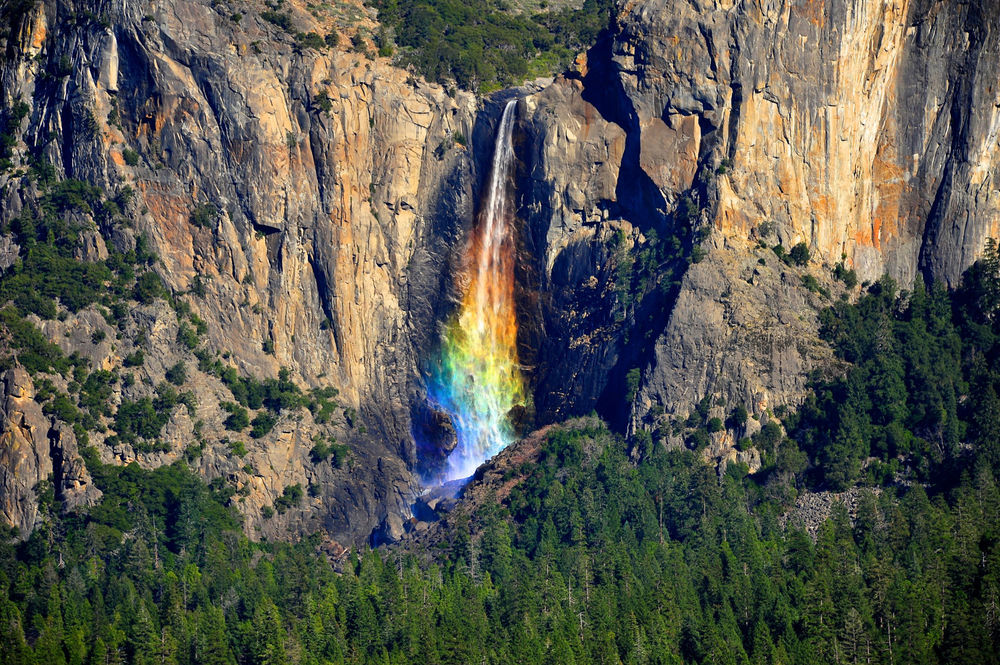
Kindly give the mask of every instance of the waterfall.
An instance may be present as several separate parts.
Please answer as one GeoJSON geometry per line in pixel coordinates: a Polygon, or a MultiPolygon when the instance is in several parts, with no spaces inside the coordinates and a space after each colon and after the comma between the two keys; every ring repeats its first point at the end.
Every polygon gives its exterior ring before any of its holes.
{"type": "Polygon", "coordinates": [[[515,243],[509,199],[509,174],[513,160],[512,138],[516,100],[510,100],[504,108],[496,137],[487,197],[468,242],[459,281],[463,296],[460,307],[446,327],[439,358],[430,381],[428,396],[434,406],[448,414],[456,431],[458,443],[448,459],[447,481],[467,477],[483,462],[507,446],[515,438],[507,414],[514,405],[523,404],[524,390],[518,363],[516,344],[517,328],[514,298],[514,259],[515,243]]]}

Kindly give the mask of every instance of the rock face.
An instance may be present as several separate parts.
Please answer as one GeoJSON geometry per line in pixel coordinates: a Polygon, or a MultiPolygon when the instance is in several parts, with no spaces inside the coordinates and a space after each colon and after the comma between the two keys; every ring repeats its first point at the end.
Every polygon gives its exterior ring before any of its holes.
{"type": "Polygon", "coordinates": [[[774,275],[772,267],[757,270],[757,240],[789,247],[804,241],[814,257],[809,269],[825,283],[828,268],[842,260],[864,281],[888,273],[906,285],[917,275],[954,284],[1000,225],[1000,189],[996,182],[1000,107],[994,73],[1000,63],[1000,5],[984,0],[961,4],[915,0],[797,0],[769,3],[740,3],[729,0],[643,0],[621,4],[611,33],[566,75],[524,104],[525,166],[522,208],[532,247],[532,274],[541,296],[533,303],[545,357],[560,359],[558,368],[538,363],[536,402],[542,422],[619,401],[628,369],[642,371],[631,424],[640,423],[654,409],[681,415],[708,393],[756,410],[799,399],[806,373],[825,357],[816,340],[815,298],[807,298],[797,274],[774,275]],[[675,234],[687,216],[679,213],[686,196],[699,204],[701,226],[710,232],[706,259],[688,271],[676,296],[648,328],[633,330],[610,317],[608,275],[615,263],[608,241],[621,229],[637,254],[649,229],[675,234]]]}
{"type": "MultiPolygon", "coordinates": [[[[119,197],[127,223],[103,229],[87,216],[76,258],[92,262],[136,247],[142,236],[159,259],[154,269],[207,327],[198,349],[248,377],[274,378],[282,367],[301,389],[337,388],[339,409],[331,419],[287,409],[269,434],[246,441],[225,429],[232,392],[179,342],[180,316],[162,301],[133,308],[116,331],[95,307],[38,325],[50,340],[89,359],[92,368],[116,369],[144,343],[147,361],[111,397],[112,406],[149,396],[175,364],[185,361],[197,408],[176,407],[163,431],[164,450],[143,451],[100,434],[89,437],[103,462],[157,466],[186,456],[205,478],[234,484],[250,537],[288,538],[321,528],[340,543],[397,539],[417,490],[418,437],[440,455],[455,444],[453,429],[423,406],[422,370],[455,297],[452,274],[488,163],[498,111],[511,93],[521,97],[515,136],[520,243],[518,260],[519,350],[534,400],[516,419],[524,430],[598,409],[614,425],[631,432],[685,413],[707,394],[756,414],[802,398],[806,373],[830,358],[817,336],[816,309],[826,301],[801,286],[807,272],[838,296],[828,268],[842,260],[865,280],[889,273],[906,284],[918,274],[953,284],[1000,224],[998,185],[1000,7],[992,0],[785,0],[769,2],[637,0],[621,4],[608,33],[562,77],[483,100],[422,83],[383,59],[305,46],[249,9],[239,22],[224,2],[111,3],[96,13],[73,0],[43,0],[19,18],[0,65],[0,104],[23,100],[29,107],[11,156],[16,165],[44,157],[61,177],[85,180],[119,197]],[[813,258],[809,266],[790,268],[757,244],[808,245],[813,258]],[[310,491],[301,504],[268,518],[275,500],[293,485],[310,491]],[[317,440],[347,445],[348,461],[339,465],[312,453],[317,440]],[[675,239],[682,258],[661,265],[654,249],[675,239]]],[[[0,503],[5,521],[30,532],[38,517],[34,488],[51,474],[63,505],[85,505],[97,498],[68,429],[44,417],[26,375],[15,370],[4,383],[0,503]]],[[[33,181],[16,170],[0,174],[0,221],[8,222],[39,197],[33,181]]],[[[295,32],[343,32],[344,25],[296,0],[285,3],[295,32]]],[[[19,249],[10,236],[0,236],[0,269],[13,267],[19,249]]],[[[713,454],[727,460],[728,435],[713,454]]],[[[362,27],[375,25],[359,6],[362,27]]]]}
{"type": "MultiPolygon", "coordinates": [[[[750,413],[761,414],[782,404],[797,402],[804,395],[806,371],[830,360],[830,348],[818,338],[818,310],[827,304],[819,295],[802,288],[801,272],[783,265],[770,249],[760,249],[747,255],[722,249],[711,251],[707,259],[691,267],[669,320],[653,348],[653,358],[635,404],[636,414],[646,414],[659,403],[669,415],[686,416],[691,407],[709,393],[730,407],[742,403],[750,413]]],[[[718,413],[724,419],[727,412],[718,413]]]]}
{"type": "MultiPolygon", "coordinates": [[[[250,11],[237,23],[227,8],[204,2],[118,3],[91,14],[69,0],[46,0],[28,9],[0,70],[4,108],[20,98],[31,106],[16,151],[22,159],[30,149],[52,163],[60,177],[86,180],[110,193],[132,192],[125,211],[130,226],[86,232],[76,256],[84,261],[106,258],[105,235],[119,252],[132,248],[141,234],[159,258],[156,269],[175,295],[197,288],[189,306],[207,325],[203,349],[226,354],[227,363],[244,375],[271,378],[284,366],[301,387],[335,386],[340,404],[358,415],[325,428],[298,421],[265,441],[250,442],[253,472],[241,472],[245,461],[222,463],[209,452],[201,464],[208,478],[234,473],[234,482],[253,488],[242,505],[251,535],[278,535],[326,526],[340,539],[364,538],[388,512],[403,512],[411,500],[415,451],[410,433],[410,400],[450,282],[446,269],[465,222],[471,218],[472,161],[453,133],[473,134],[475,98],[418,82],[403,71],[357,53],[300,47],[292,37],[250,11]],[[258,515],[288,484],[329,481],[300,528],[285,514],[268,523],[258,515]],[[308,454],[317,433],[349,440],[356,470],[320,473],[308,454]]],[[[174,447],[168,455],[101,448],[101,436],[93,439],[106,463],[137,460],[148,466],[175,460],[195,438],[192,421],[203,421],[205,435],[225,439],[219,402],[232,398],[215,378],[188,371],[200,409],[194,418],[179,412],[164,431],[174,447]]],[[[130,334],[142,332],[152,341],[142,373],[153,383],[178,359],[197,364],[176,342],[170,311],[139,309],[131,313],[130,334]]],[[[83,312],[75,329],[62,322],[45,322],[45,332],[68,351],[93,352],[96,367],[115,368],[132,349],[129,338],[91,350],[89,335],[103,325],[97,312],[83,312]]],[[[4,221],[16,216],[37,194],[28,179],[9,173],[2,176],[4,221]]],[[[293,3],[287,8],[297,31],[337,32],[334,24],[293,3]]],[[[143,397],[141,383],[125,397],[143,397]]]]}
{"type": "Polygon", "coordinates": [[[42,411],[42,407],[34,400],[35,392],[30,376],[22,368],[5,371],[0,379],[0,517],[5,523],[18,529],[22,536],[28,535],[43,517],[52,500],[59,500],[67,510],[92,505],[100,498],[101,492],[92,482],[89,474],[79,455],[76,440],[71,428],[62,423],[53,422],[42,411]],[[53,491],[46,501],[47,488],[53,491]]]}
{"type": "Polygon", "coordinates": [[[726,172],[717,179],[717,203],[711,221],[727,238],[774,235],[788,247],[802,240],[825,262],[837,262],[843,252],[865,280],[888,272],[908,284],[917,272],[953,283],[981,250],[986,236],[997,233],[1000,199],[993,177],[997,166],[997,127],[1000,117],[994,71],[1000,63],[1000,6],[987,0],[959,4],[926,0],[818,0],[747,4],[721,0],[684,3],[652,0],[628,4],[618,17],[619,28],[610,47],[618,83],[635,112],[641,149],[681,118],[700,128],[694,148],[681,161],[696,157],[711,169],[727,158],[726,172]]]}

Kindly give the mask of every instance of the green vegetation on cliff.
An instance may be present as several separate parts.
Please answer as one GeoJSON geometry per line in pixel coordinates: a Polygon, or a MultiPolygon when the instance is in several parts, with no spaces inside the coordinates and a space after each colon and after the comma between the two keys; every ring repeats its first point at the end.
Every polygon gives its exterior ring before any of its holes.
{"type": "Polygon", "coordinates": [[[575,54],[591,46],[608,21],[611,5],[607,0],[586,0],[580,9],[565,8],[555,11],[531,14],[515,11],[505,2],[494,0],[373,0],[372,4],[378,9],[380,21],[394,31],[396,43],[405,49],[401,59],[430,80],[445,83],[453,80],[461,87],[474,90],[489,90],[519,83],[533,76],[551,75],[566,67],[575,54]]]}
{"type": "Polygon", "coordinates": [[[912,482],[955,483],[963,472],[979,461],[990,469],[1000,466],[1000,322],[996,314],[1000,305],[1000,260],[995,243],[988,243],[984,258],[966,272],[961,287],[951,294],[939,283],[927,289],[919,279],[911,291],[900,293],[892,280],[883,277],[854,305],[841,301],[821,314],[822,336],[833,344],[838,358],[850,364],[842,375],[832,378],[817,377],[812,386],[814,392],[797,414],[787,419],[785,424],[798,444],[815,461],[814,480],[840,490],[861,480],[873,486],[897,480],[912,482]]]}

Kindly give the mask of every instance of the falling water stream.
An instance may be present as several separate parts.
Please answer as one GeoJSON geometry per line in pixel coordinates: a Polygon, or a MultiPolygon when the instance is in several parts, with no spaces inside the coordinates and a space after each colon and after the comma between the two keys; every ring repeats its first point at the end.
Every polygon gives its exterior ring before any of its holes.
{"type": "Polygon", "coordinates": [[[469,477],[480,464],[506,447],[515,438],[508,419],[509,409],[523,402],[524,390],[516,350],[517,325],[514,298],[514,243],[511,207],[509,203],[509,174],[513,161],[512,138],[516,100],[511,100],[505,105],[497,133],[487,197],[467,246],[459,282],[463,295],[460,307],[446,327],[439,359],[430,382],[428,394],[431,403],[448,414],[456,431],[458,444],[449,457],[445,481],[469,477]]]}

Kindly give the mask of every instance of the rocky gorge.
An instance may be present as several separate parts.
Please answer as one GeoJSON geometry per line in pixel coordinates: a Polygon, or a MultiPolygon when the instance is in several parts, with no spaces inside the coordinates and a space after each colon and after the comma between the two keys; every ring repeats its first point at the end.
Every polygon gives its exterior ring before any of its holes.
{"type": "MultiPolygon", "coordinates": [[[[87,358],[89,368],[135,375],[113,385],[106,400],[115,407],[153,397],[181,362],[190,404],[175,403],[152,451],[123,441],[107,414],[86,437],[102,464],[159,466],[184,458],[206,480],[228,484],[251,538],[292,539],[319,529],[341,544],[363,542],[378,528],[407,517],[420,488],[418,437],[447,442],[448,431],[426,407],[426,364],[457,297],[453,276],[478,203],[502,106],[518,97],[514,132],[519,350],[532,398],[520,424],[523,432],[595,410],[621,431],[672,443],[671,423],[710,395],[714,414],[742,404],[760,425],[772,408],[801,400],[808,372],[831,365],[831,352],[819,338],[817,312],[827,298],[856,293],[831,275],[838,263],[868,281],[887,273],[906,285],[918,277],[954,284],[998,229],[997,152],[1000,100],[994,74],[1000,64],[1000,9],[986,0],[960,4],[927,0],[632,1],[621,3],[601,40],[562,75],[484,97],[427,83],[379,56],[299,41],[294,34],[357,33],[378,19],[356,5],[349,21],[290,2],[291,33],[262,18],[267,9],[252,3],[45,0],[8,5],[0,94],[6,121],[22,103],[26,112],[8,127],[10,165],[0,177],[4,242],[18,254],[10,226],[46,198],[32,165],[50,164],[59,178],[87,183],[119,203],[118,213],[77,207],[57,213],[80,232],[79,259],[88,263],[146,247],[166,297],[134,301],[113,326],[104,303],[30,319],[63,352],[87,358]],[[290,383],[317,407],[276,407],[272,428],[256,437],[231,428],[235,396],[227,367],[241,377],[290,383]],[[770,247],[804,243],[810,253],[803,265],[784,263],[770,247]],[[324,441],[348,447],[341,464],[315,452],[324,441]]],[[[36,523],[40,483],[51,474],[55,495],[68,510],[97,500],[76,433],[37,394],[72,391],[73,376],[27,372],[14,361],[0,384],[0,512],[5,522],[28,534],[36,523]]],[[[734,459],[736,431],[717,432],[710,455],[734,459]]]]}

